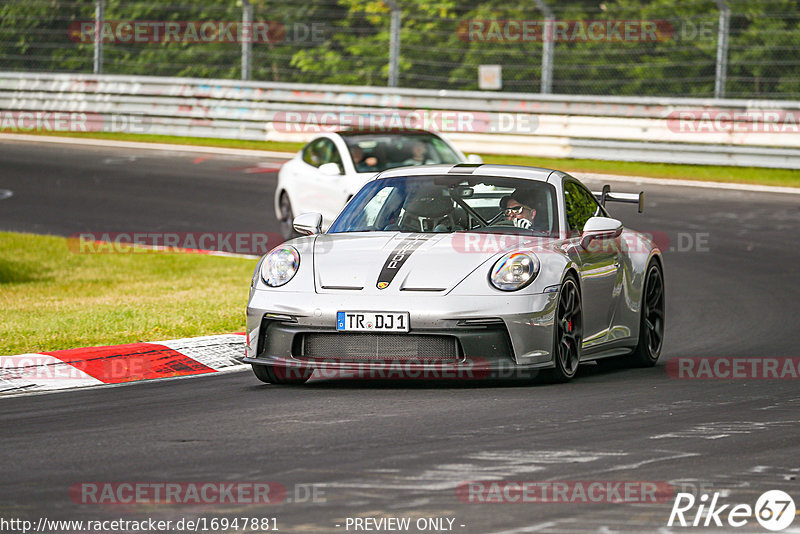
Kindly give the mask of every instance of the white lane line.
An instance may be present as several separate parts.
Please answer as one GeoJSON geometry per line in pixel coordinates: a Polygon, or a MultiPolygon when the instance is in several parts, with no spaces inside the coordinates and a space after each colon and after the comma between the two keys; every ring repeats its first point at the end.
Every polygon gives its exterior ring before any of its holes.
{"type": "MultiPolygon", "coordinates": [[[[668,461],[700,456],[700,453],[679,453],[668,456],[649,459],[632,463],[620,465],[616,465],[611,467],[598,469],[597,470],[581,471],[577,476],[587,476],[618,471],[637,470],[646,465],[668,461]]],[[[666,451],[659,451],[657,450],[653,452],[668,452],[666,451]]]]}
{"type": "Polygon", "coordinates": [[[125,141],[102,140],[98,139],[61,137],[44,135],[7,134],[3,133],[0,137],[0,141],[4,140],[21,141],[42,143],[73,144],[88,146],[152,150],[175,152],[185,152],[228,155],[266,157],[288,160],[295,156],[295,152],[284,152],[260,150],[201,146],[197,145],[185,145],[162,143],[152,143],[125,141]]]}
{"type": "MultiPolygon", "coordinates": [[[[33,396],[53,394],[61,394],[81,391],[125,387],[134,387],[138,385],[168,382],[182,380],[187,380],[231,374],[250,370],[250,365],[243,365],[236,367],[231,367],[212,373],[204,373],[198,374],[167,377],[163,377],[155,379],[134,381],[110,384],[105,384],[101,383],[96,385],[73,387],[68,389],[28,390],[23,390],[19,392],[9,392],[0,394],[0,402],[6,398],[11,398],[23,396],[33,396]]],[[[256,386],[260,383],[256,381],[256,386]]]]}
{"type": "Polygon", "coordinates": [[[13,192],[10,190],[4,189],[0,189],[0,200],[9,199],[12,195],[13,197],[13,192]]]}

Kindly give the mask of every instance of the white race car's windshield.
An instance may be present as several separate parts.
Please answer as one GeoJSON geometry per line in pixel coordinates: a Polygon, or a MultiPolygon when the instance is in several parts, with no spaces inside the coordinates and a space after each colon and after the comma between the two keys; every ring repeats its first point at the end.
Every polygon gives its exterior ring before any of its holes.
{"type": "Polygon", "coordinates": [[[372,133],[360,134],[342,133],[357,172],[377,172],[392,168],[405,166],[435,164],[455,164],[463,161],[440,137],[427,133],[372,133]]]}
{"type": "Polygon", "coordinates": [[[446,176],[398,177],[375,180],[365,185],[348,204],[330,228],[327,233],[384,231],[396,231],[414,233],[446,233],[464,231],[499,232],[519,232],[549,235],[558,232],[555,189],[550,184],[526,179],[445,175],[446,176]]]}

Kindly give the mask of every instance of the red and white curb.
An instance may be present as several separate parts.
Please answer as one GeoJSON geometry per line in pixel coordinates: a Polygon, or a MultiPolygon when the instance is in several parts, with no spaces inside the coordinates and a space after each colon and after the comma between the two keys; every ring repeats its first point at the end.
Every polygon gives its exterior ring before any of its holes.
{"type": "Polygon", "coordinates": [[[229,334],[162,341],[75,349],[7,356],[0,356],[0,395],[6,395],[30,392],[41,392],[102,385],[127,383],[145,380],[191,376],[238,371],[248,368],[241,361],[244,354],[245,334],[229,334]]]}

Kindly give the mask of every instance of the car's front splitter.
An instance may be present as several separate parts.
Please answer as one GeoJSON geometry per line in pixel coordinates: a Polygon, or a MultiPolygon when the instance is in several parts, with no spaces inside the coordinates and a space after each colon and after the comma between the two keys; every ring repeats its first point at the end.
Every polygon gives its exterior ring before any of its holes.
{"type": "MultiPolygon", "coordinates": [[[[247,321],[248,342],[246,363],[292,368],[309,367],[344,371],[378,373],[390,370],[402,370],[412,373],[452,373],[506,376],[518,371],[552,367],[553,321],[557,294],[506,294],[481,297],[451,296],[421,296],[393,298],[389,307],[387,299],[373,296],[326,294],[314,295],[313,306],[298,307],[300,295],[265,291],[255,291],[248,306],[247,321]],[[357,362],[349,359],[348,337],[361,334],[336,331],[336,312],[346,310],[409,311],[410,323],[409,337],[427,336],[450,337],[456,341],[457,355],[440,361],[426,353],[416,354],[403,349],[397,354],[377,350],[371,355],[358,354],[357,362]],[[333,343],[342,341],[342,354],[326,351],[323,355],[304,352],[304,336],[318,333],[333,343]]],[[[376,331],[373,336],[383,336],[376,331]]]]}

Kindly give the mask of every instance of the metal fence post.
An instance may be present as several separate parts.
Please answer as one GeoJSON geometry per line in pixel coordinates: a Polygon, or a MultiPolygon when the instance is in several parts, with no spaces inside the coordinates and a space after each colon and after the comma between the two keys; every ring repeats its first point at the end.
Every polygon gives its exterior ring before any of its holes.
{"type": "Polygon", "coordinates": [[[719,20],[716,66],[715,85],[715,98],[724,98],[725,94],[727,73],[728,53],[729,28],[730,22],[730,10],[727,4],[726,0],[715,0],[720,11],[719,20]]]}
{"type": "Polygon", "coordinates": [[[242,49],[241,56],[241,80],[251,80],[252,58],[252,52],[253,30],[252,24],[253,20],[253,6],[249,0],[242,0],[242,19],[241,44],[242,49]]]}
{"type": "Polygon", "coordinates": [[[388,83],[388,87],[397,87],[398,83],[399,70],[400,40],[401,16],[401,11],[397,3],[393,0],[385,0],[391,10],[390,33],[389,68],[388,83]]]}
{"type": "Polygon", "coordinates": [[[104,21],[105,0],[95,0],[95,26],[93,64],[93,74],[101,74],[103,65],[103,52],[102,29],[104,21]]]}
{"type": "Polygon", "coordinates": [[[545,25],[543,35],[543,46],[541,66],[541,85],[540,92],[543,94],[548,94],[552,92],[553,69],[554,43],[554,30],[555,16],[553,12],[545,2],[544,0],[535,0],[536,5],[545,17],[545,25]]]}

